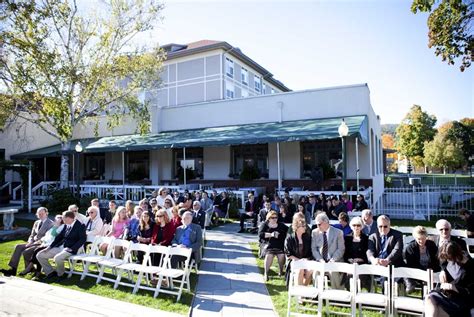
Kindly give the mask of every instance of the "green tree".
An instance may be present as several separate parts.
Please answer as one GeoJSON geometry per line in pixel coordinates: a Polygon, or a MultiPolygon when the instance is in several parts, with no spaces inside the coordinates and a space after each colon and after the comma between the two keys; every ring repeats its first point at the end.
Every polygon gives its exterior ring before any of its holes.
{"type": "Polygon", "coordinates": [[[417,105],[413,105],[396,130],[396,147],[398,152],[403,155],[416,166],[423,166],[424,146],[426,141],[431,141],[437,132],[434,128],[437,120],[434,115],[430,115],[422,110],[421,106],[417,105]]]}
{"type": "Polygon", "coordinates": [[[434,47],[436,56],[441,56],[442,60],[453,66],[456,59],[462,58],[460,68],[461,72],[471,65],[472,57],[474,50],[474,37],[471,29],[473,21],[474,15],[473,9],[474,5],[474,1],[470,0],[414,0],[411,7],[411,11],[416,14],[418,12],[426,12],[430,13],[427,23],[429,28],[428,35],[428,47],[434,47]]]}
{"type": "MultiPolygon", "coordinates": [[[[59,141],[64,152],[70,149],[74,131],[79,125],[89,122],[95,123],[96,134],[100,116],[106,116],[108,129],[118,126],[125,115],[136,119],[138,132],[145,133],[149,132],[150,118],[148,106],[142,97],[146,91],[159,87],[159,75],[164,55],[155,41],[140,46],[137,37],[154,29],[161,20],[162,4],[155,0],[106,0],[98,2],[93,6],[79,8],[75,0],[26,0],[22,1],[2,0],[0,40],[4,56],[0,60],[0,78],[12,105],[9,120],[19,123],[32,123],[59,141]]],[[[63,154],[61,162],[61,185],[66,187],[68,179],[68,156],[63,154]]],[[[83,5],[91,2],[81,1],[83,5]]]]}
{"type": "Polygon", "coordinates": [[[455,168],[459,167],[463,165],[465,161],[463,153],[459,145],[455,142],[450,139],[447,134],[438,133],[432,141],[426,142],[424,147],[425,151],[424,162],[427,166],[443,168],[443,172],[446,173],[446,168],[455,168]]]}
{"type": "Polygon", "coordinates": [[[459,146],[463,154],[463,156],[466,162],[468,161],[470,156],[474,153],[474,125],[471,124],[474,120],[466,118],[460,121],[451,121],[446,123],[439,127],[438,132],[444,134],[446,138],[447,138],[459,146]]]}

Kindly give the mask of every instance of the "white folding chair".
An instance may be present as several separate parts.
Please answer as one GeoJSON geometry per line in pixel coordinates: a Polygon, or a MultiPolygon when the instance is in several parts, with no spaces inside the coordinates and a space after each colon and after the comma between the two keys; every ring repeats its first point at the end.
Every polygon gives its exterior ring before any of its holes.
{"type": "Polygon", "coordinates": [[[439,231],[435,228],[429,227],[426,228],[427,234],[429,236],[435,236],[439,235],[439,231]]]}
{"type": "Polygon", "coordinates": [[[185,258],[183,263],[180,268],[164,268],[158,272],[158,282],[155,289],[154,298],[156,298],[159,293],[164,293],[178,296],[177,297],[177,302],[179,301],[184,287],[186,285],[187,290],[190,291],[189,272],[189,267],[192,251],[192,249],[188,248],[175,247],[170,249],[169,258],[171,263],[173,256],[180,256],[185,258]],[[163,279],[170,279],[169,288],[165,289],[161,287],[163,279]],[[176,292],[174,283],[178,283],[178,289],[176,292]],[[178,282],[174,280],[179,279],[178,282]]]}
{"type": "Polygon", "coordinates": [[[407,226],[402,226],[398,227],[394,227],[394,229],[399,231],[402,232],[403,235],[412,235],[413,231],[413,227],[407,226]]]}
{"type": "Polygon", "coordinates": [[[392,287],[391,293],[392,297],[392,311],[394,316],[398,316],[399,313],[414,315],[419,315],[423,316],[424,310],[424,297],[431,291],[432,285],[431,279],[432,273],[432,269],[425,270],[403,267],[392,267],[392,277],[391,281],[392,287]],[[402,296],[398,294],[398,284],[396,280],[401,278],[408,278],[423,282],[423,298],[419,298],[408,296],[402,296]]]}
{"type": "Polygon", "coordinates": [[[362,308],[378,310],[385,310],[385,316],[389,316],[390,312],[390,289],[389,285],[390,277],[390,266],[385,267],[379,265],[363,264],[356,267],[356,277],[357,285],[355,295],[355,303],[358,309],[359,316],[363,316],[362,312],[362,308]],[[382,277],[385,279],[384,284],[383,293],[378,293],[374,290],[370,290],[367,292],[362,292],[360,276],[382,277]]]}
{"type": "Polygon", "coordinates": [[[90,255],[81,259],[82,263],[83,271],[81,275],[81,280],[84,280],[86,276],[94,277],[95,279],[98,275],[98,272],[90,272],[90,265],[97,265],[98,262],[105,259],[110,258],[115,238],[111,237],[100,237],[100,242],[97,247],[96,253],[94,254],[91,253],[90,255]],[[107,243],[108,245],[105,255],[100,255],[100,251],[99,248],[103,243],[107,243]]]}
{"type": "Polygon", "coordinates": [[[96,236],[93,241],[90,245],[89,252],[82,253],[70,256],[68,259],[69,267],[68,276],[69,278],[74,274],[82,275],[83,271],[77,271],[75,270],[75,266],[84,259],[91,256],[97,255],[99,251],[99,247],[103,240],[103,237],[97,236],[96,236]]]}
{"type": "Polygon", "coordinates": [[[454,236],[462,238],[467,238],[467,234],[466,230],[462,229],[452,229],[450,234],[452,235],[450,236],[454,236]]]}
{"type": "Polygon", "coordinates": [[[135,271],[139,273],[133,291],[134,295],[140,289],[155,291],[155,287],[150,286],[150,281],[153,275],[158,273],[162,270],[170,267],[169,262],[169,255],[171,247],[167,246],[155,245],[150,245],[148,253],[141,266],[136,268],[135,271]],[[151,257],[161,255],[160,261],[157,266],[153,265],[151,257]],[[144,275],[146,279],[146,284],[144,285],[141,283],[144,275]]]}
{"type": "Polygon", "coordinates": [[[464,239],[466,242],[467,250],[470,255],[470,256],[474,258],[474,238],[464,238],[464,239]],[[469,250],[473,249],[473,251],[472,252],[469,250]]]}
{"type": "Polygon", "coordinates": [[[129,248],[127,253],[124,258],[124,263],[116,267],[116,271],[117,277],[114,286],[115,290],[119,285],[128,286],[133,288],[135,287],[134,274],[146,261],[149,253],[150,245],[146,244],[136,243],[132,243],[129,248]],[[134,260],[134,254],[137,252],[144,252],[144,255],[142,263],[136,263],[134,260]],[[127,274],[129,282],[125,282],[121,280],[124,273],[128,273],[127,274]]]}
{"type": "MultiPolygon", "coordinates": [[[[324,264],[324,271],[325,275],[324,280],[323,289],[320,296],[324,304],[324,309],[327,314],[338,314],[354,316],[356,315],[356,310],[354,298],[355,288],[356,264],[352,264],[340,262],[329,262],[324,264]],[[345,274],[350,276],[349,290],[341,289],[337,289],[338,285],[333,285],[329,286],[327,274],[345,274]],[[351,309],[351,313],[346,313],[338,311],[330,311],[329,305],[335,306],[348,307],[351,309]]],[[[341,276],[338,277],[340,280],[341,276]]]]}
{"type": "Polygon", "coordinates": [[[415,240],[416,239],[412,236],[407,236],[409,235],[405,236],[404,234],[403,239],[403,243],[405,246],[411,242],[415,240]]]}
{"type": "Polygon", "coordinates": [[[288,293],[288,297],[287,316],[297,315],[302,316],[307,312],[313,316],[315,312],[318,316],[322,316],[322,303],[319,295],[322,288],[324,267],[322,263],[315,261],[310,261],[302,259],[304,260],[292,261],[291,264],[291,269],[288,293]],[[309,286],[298,285],[298,278],[300,270],[308,270],[313,272],[313,281],[309,286]],[[294,313],[291,311],[292,305],[292,296],[297,299],[294,313]],[[312,305],[301,305],[301,303],[309,303],[312,305]],[[312,307],[317,304],[317,308],[312,307]]]}
{"type": "Polygon", "coordinates": [[[116,278],[110,278],[104,275],[106,267],[112,269],[112,274],[116,275],[116,268],[120,265],[125,263],[125,259],[130,251],[130,241],[119,239],[114,239],[112,244],[111,257],[101,260],[97,263],[99,270],[99,274],[95,283],[98,284],[103,280],[115,283],[116,278]],[[121,253],[123,255],[121,258],[121,253]]]}

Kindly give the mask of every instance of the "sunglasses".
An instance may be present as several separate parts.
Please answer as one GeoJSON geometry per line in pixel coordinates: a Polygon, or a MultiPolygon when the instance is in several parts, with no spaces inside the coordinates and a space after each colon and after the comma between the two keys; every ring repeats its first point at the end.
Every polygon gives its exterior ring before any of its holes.
{"type": "Polygon", "coordinates": [[[388,225],[380,225],[382,226],[378,226],[378,228],[388,228],[388,225]]]}
{"type": "Polygon", "coordinates": [[[278,217],[271,217],[268,219],[278,219],[278,217]]]}
{"type": "Polygon", "coordinates": [[[359,224],[354,224],[351,226],[356,227],[361,227],[361,225],[359,224]]]}
{"type": "Polygon", "coordinates": [[[439,231],[448,231],[451,229],[447,228],[440,228],[439,231]]]}
{"type": "Polygon", "coordinates": [[[164,215],[158,215],[155,217],[160,218],[164,217],[164,215]]]}

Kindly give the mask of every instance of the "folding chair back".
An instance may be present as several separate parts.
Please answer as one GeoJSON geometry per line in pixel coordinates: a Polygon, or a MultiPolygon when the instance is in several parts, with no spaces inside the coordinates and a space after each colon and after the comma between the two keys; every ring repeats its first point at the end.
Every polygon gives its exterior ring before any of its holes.
{"type": "Polygon", "coordinates": [[[150,245],[148,255],[144,262],[145,265],[145,263],[150,266],[152,266],[153,265],[152,260],[152,255],[154,255],[161,254],[161,258],[159,263],[158,265],[159,267],[163,267],[168,266],[169,255],[171,247],[167,246],[157,245],[150,245]]]}
{"type": "Polygon", "coordinates": [[[403,267],[393,267],[392,272],[392,307],[393,315],[396,316],[400,313],[416,315],[423,315],[424,311],[424,304],[423,300],[426,295],[431,291],[432,285],[431,279],[432,275],[432,269],[425,270],[403,267]],[[408,296],[400,296],[398,293],[398,285],[397,281],[402,278],[408,278],[423,282],[423,298],[417,298],[408,296]]]}
{"type": "Polygon", "coordinates": [[[452,235],[450,236],[454,236],[462,238],[467,238],[467,234],[466,230],[460,229],[452,229],[450,234],[452,235]]]}
{"type": "Polygon", "coordinates": [[[390,266],[385,267],[379,265],[363,264],[356,267],[356,275],[357,285],[355,295],[355,302],[359,312],[359,316],[362,316],[362,308],[380,310],[384,310],[387,317],[390,313],[390,289],[389,285],[390,279],[390,266]],[[371,288],[368,292],[362,292],[361,279],[365,277],[370,276],[371,281],[375,276],[383,278],[383,285],[384,283],[383,293],[378,293],[371,288]]]}
{"type": "Polygon", "coordinates": [[[474,258],[474,238],[466,238],[464,239],[466,242],[467,250],[470,255],[470,256],[474,258]]]}
{"type": "Polygon", "coordinates": [[[329,305],[335,306],[350,307],[351,313],[348,315],[355,316],[355,305],[354,296],[356,272],[356,264],[352,264],[340,262],[329,262],[324,264],[324,272],[327,273],[331,276],[331,288],[328,284],[327,278],[325,275],[325,282],[323,286],[323,290],[321,294],[321,298],[324,302],[325,306],[325,310],[327,314],[348,314],[337,311],[329,311],[329,305]],[[340,288],[343,275],[344,273],[349,280],[349,290],[341,289],[340,288]]]}

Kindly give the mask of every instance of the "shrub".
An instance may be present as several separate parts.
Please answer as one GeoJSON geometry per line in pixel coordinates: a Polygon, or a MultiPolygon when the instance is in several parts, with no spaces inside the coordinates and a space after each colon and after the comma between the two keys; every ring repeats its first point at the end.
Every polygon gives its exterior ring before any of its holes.
{"type": "Polygon", "coordinates": [[[65,189],[55,190],[49,194],[49,198],[42,202],[42,206],[45,206],[51,214],[59,214],[68,209],[69,205],[74,204],[78,204],[78,201],[71,190],[68,188],[63,188],[65,189]]]}

